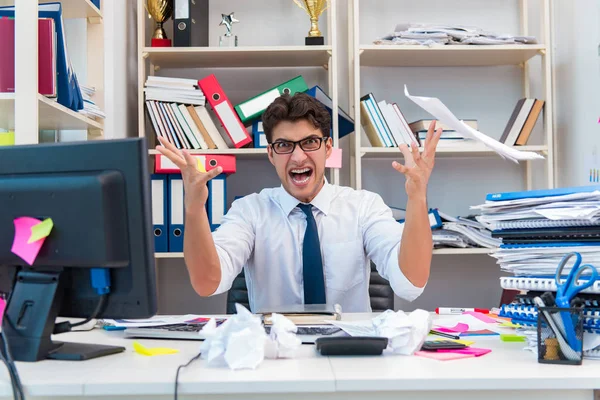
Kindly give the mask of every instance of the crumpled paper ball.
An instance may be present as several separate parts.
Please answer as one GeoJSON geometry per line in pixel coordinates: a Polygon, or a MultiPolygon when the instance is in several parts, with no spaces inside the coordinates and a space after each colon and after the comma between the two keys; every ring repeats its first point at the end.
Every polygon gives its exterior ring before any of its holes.
{"type": "Polygon", "coordinates": [[[301,341],[296,335],[297,327],[288,319],[282,315],[273,314],[273,323],[269,336],[265,331],[260,316],[253,314],[242,305],[236,304],[237,313],[231,316],[218,327],[214,318],[209,321],[199,333],[206,338],[200,346],[201,358],[207,360],[208,366],[228,366],[231,370],[242,369],[256,369],[265,358],[290,358],[294,356],[297,348],[301,345],[301,341]]]}
{"type": "Polygon", "coordinates": [[[389,341],[388,345],[394,353],[405,355],[411,355],[421,348],[432,326],[432,321],[429,312],[421,309],[418,309],[413,311],[408,315],[402,311],[387,310],[376,317],[372,321],[375,331],[375,335],[380,336],[387,337],[389,341]]]}

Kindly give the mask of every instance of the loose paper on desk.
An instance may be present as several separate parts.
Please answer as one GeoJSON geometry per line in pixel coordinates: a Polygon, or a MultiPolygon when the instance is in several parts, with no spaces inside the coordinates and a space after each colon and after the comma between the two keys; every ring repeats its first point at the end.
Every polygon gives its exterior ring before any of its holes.
{"type": "Polygon", "coordinates": [[[468,137],[479,141],[497,153],[503,158],[507,158],[516,163],[520,160],[527,160],[544,159],[544,157],[536,153],[527,151],[521,151],[508,146],[472,128],[458,119],[438,98],[414,96],[409,95],[406,84],[404,90],[406,96],[441,122],[458,132],[468,137]]]}
{"type": "Polygon", "coordinates": [[[402,311],[387,310],[370,320],[350,322],[336,321],[330,321],[328,322],[340,328],[352,336],[374,336],[387,337],[389,341],[388,345],[394,353],[406,355],[411,355],[421,347],[431,328],[431,319],[429,313],[424,310],[418,309],[407,315],[402,311]]]}

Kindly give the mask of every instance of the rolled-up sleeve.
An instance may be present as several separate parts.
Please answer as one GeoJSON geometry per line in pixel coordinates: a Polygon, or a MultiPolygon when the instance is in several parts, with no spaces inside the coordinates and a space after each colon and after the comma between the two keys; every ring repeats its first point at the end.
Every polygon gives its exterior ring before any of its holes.
{"type": "Polygon", "coordinates": [[[221,280],[219,285],[212,295],[224,293],[230,289],[235,278],[240,273],[247,262],[254,248],[255,238],[255,232],[253,220],[253,211],[250,205],[254,195],[249,195],[233,202],[231,207],[222,220],[221,224],[212,234],[215,245],[220,262],[221,270],[221,280]]]}
{"type": "Polygon", "coordinates": [[[424,287],[417,287],[409,281],[400,268],[398,258],[403,230],[403,224],[398,223],[393,217],[392,211],[383,201],[379,194],[366,192],[365,197],[360,206],[362,234],[367,257],[374,262],[380,275],[389,281],[391,287],[396,295],[408,301],[413,301],[422,294],[424,287]]]}

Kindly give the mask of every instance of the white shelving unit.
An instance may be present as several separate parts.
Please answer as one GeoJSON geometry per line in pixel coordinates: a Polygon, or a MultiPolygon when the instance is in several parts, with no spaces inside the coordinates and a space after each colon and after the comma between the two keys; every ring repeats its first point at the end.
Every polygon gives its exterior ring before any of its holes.
{"type": "MultiPolygon", "coordinates": [[[[144,7],[145,0],[138,0],[138,107],[139,135],[149,137],[149,155],[156,155],[154,148],[155,134],[145,112],[144,95],[144,84],[148,75],[153,75],[162,68],[176,69],[181,68],[241,68],[318,67],[328,69],[328,92],[332,98],[333,108],[333,139],[334,147],[339,147],[337,55],[334,49],[337,49],[336,20],[336,0],[330,0],[330,5],[322,17],[327,17],[327,31],[326,44],[321,46],[257,46],[221,47],[149,47],[152,21],[147,18],[147,12],[144,7]]],[[[236,155],[238,160],[266,158],[266,149],[243,148],[241,149],[213,150],[193,150],[192,154],[229,154],[236,155]]],[[[330,172],[330,182],[339,183],[339,170],[333,168],[330,172]]]]}
{"type": "MultiPolygon", "coordinates": [[[[154,149],[155,133],[146,114],[143,89],[147,76],[156,74],[160,69],[169,69],[172,76],[178,76],[171,71],[178,69],[191,68],[267,68],[290,67],[304,68],[308,67],[325,68],[328,73],[328,94],[332,97],[333,115],[333,146],[339,148],[337,55],[335,50],[337,46],[336,26],[336,0],[329,0],[330,5],[320,19],[327,18],[327,31],[325,45],[317,46],[250,46],[228,47],[150,47],[150,37],[153,30],[153,21],[147,17],[147,13],[144,7],[145,0],[138,0],[138,110],[139,136],[148,138],[149,156],[153,157],[159,153],[154,149]]],[[[267,152],[265,148],[241,148],[236,149],[192,150],[191,154],[228,154],[235,155],[237,161],[267,159],[267,152]]],[[[165,259],[183,259],[183,253],[156,253],[156,258],[165,259]]],[[[330,169],[328,180],[333,183],[339,183],[339,169],[330,169]]]]}
{"type": "MultiPolygon", "coordinates": [[[[356,129],[354,140],[350,142],[351,150],[351,185],[358,189],[363,188],[362,175],[364,159],[391,158],[401,159],[402,155],[398,148],[373,147],[362,141],[361,132],[360,97],[369,92],[368,88],[361,92],[361,77],[362,67],[485,67],[505,65],[517,65],[522,67],[522,96],[528,98],[530,94],[529,61],[537,57],[541,57],[542,90],[545,102],[544,109],[544,144],[514,147],[521,150],[537,152],[545,157],[547,165],[546,170],[546,186],[550,188],[555,187],[556,177],[556,166],[554,150],[555,138],[553,127],[553,110],[551,65],[550,0],[539,0],[541,8],[540,18],[541,34],[537,40],[542,44],[528,45],[453,45],[432,47],[409,45],[380,45],[360,43],[360,0],[351,0],[348,6],[349,86],[349,102],[354,118],[356,129]]],[[[438,147],[435,158],[498,157],[496,153],[482,144],[477,143],[469,146],[461,145],[454,147],[438,147]]],[[[529,0],[520,0],[520,34],[528,36],[528,12],[529,0]]],[[[487,254],[490,249],[471,248],[467,249],[436,249],[433,254],[487,254]]],[[[533,182],[531,161],[524,161],[526,187],[531,190],[533,182]]],[[[366,0],[362,0],[363,7],[366,0]]]]}
{"type": "MultiPolygon", "coordinates": [[[[16,5],[15,22],[15,93],[0,93],[0,129],[15,130],[15,144],[39,144],[39,129],[62,130],[87,130],[89,139],[99,139],[103,137],[103,122],[92,119],[58,104],[55,100],[38,94],[38,4],[53,2],[49,0],[0,0],[0,6],[16,5]]],[[[87,79],[86,85],[95,87],[96,91],[93,101],[104,110],[104,29],[102,12],[90,0],[59,0],[62,6],[63,20],[74,18],[85,18],[87,22],[87,79]]]]}

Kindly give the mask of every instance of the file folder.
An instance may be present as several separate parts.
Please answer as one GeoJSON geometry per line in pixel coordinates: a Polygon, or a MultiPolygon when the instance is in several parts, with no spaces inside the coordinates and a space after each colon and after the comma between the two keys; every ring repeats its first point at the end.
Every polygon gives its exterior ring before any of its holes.
{"type": "MultiPolygon", "coordinates": [[[[354,122],[352,118],[340,107],[338,107],[338,122],[339,138],[341,138],[353,132],[354,132],[354,122]]],[[[317,85],[316,85],[309,89],[308,89],[307,93],[321,102],[327,109],[332,117],[333,119],[333,102],[331,98],[317,85]]],[[[333,120],[331,126],[333,130],[333,120]]]]}
{"type": "Polygon", "coordinates": [[[589,192],[600,191],[600,185],[591,185],[587,186],[565,187],[557,188],[510,192],[490,193],[486,195],[486,201],[493,201],[516,200],[531,198],[536,198],[567,195],[577,193],[585,193],[589,192]]]}
{"type": "Polygon", "coordinates": [[[213,109],[224,129],[230,141],[235,148],[240,148],[252,142],[252,139],[234,110],[233,106],[213,73],[198,81],[199,86],[204,93],[207,101],[213,109]]]}
{"type": "MultiPolygon", "coordinates": [[[[196,155],[197,154],[191,156],[197,159],[201,166],[202,164],[205,170],[209,171],[219,166],[223,169],[222,174],[231,174],[236,172],[236,159],[235,155],[216,155],[210,154],[206,155],[202,154],[196,155]]],[[[180,174],[181,172],[178,166],[162,154],[155,155],[155,173],[170,174],[180,174]]]]}
{"type": "Polygon", "coordinates": [[[169,248],[169,252],[183,252],[184,232],[184,220],[185,216],[184,203],[184,194],[183,181],[181,175],[171,174],[173,175],[168,175],[169,193],[169,204],[170,208],[168,226],[169,233],[168,238],[169,248]]]}
{"type": "Polygon", "coordinates": [[[226,174],[221,174],[206,183],[209,190],[209,195],[207,205],[207,210],[211,231],[215,230],[219,227],[226,212],[226,174]]]}
{"type": "Polygon", "coordinates": [[[167,175],[159,174],[151,174],[152,200],[152,217],[154,238],[155,252],[169,252],[167,223],[169,210],[168,199],[167,175]]]}
{"type": "Polygon", "coordinates": [[[266,148],[268,144],[267,141],[266,136],[264,132],[263,125],[262,121],[257,120],[253,122],[252,127],[252,132],[254,139],[254,147],[257,148],[266,148]]]}
{"type": "Polygon", "coordinates": [[[274,100],[284,94],[293,95],[298,92],[305,92],[309,89],[302,75],[296,77],[267,90],[235,106],[235,109],[243,124],[248,125],[253,121],[259,118],[274,100]]]}
{"type": "Polygon", "coordinates": [[[180,47],[189,46],[196,47],[209,45],[208,41],[209,29],[208,22],[209,4],[209,0],[174,0],[173,47],[180,47]]]}

